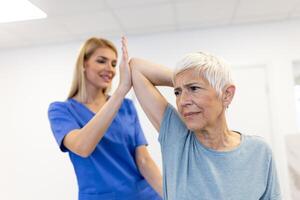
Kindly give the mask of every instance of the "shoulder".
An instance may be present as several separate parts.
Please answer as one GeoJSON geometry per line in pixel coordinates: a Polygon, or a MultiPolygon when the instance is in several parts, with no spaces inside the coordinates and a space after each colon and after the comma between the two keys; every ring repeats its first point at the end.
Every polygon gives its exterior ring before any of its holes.
{"type": "Polygon", "coordinates": [[[181,119],[179,114],[176,109],[175,107],[170,104],[167,104],[167,105],[164,112],[163,119],[162,121],[165,123],[169,124],[170,123],[175,122],[175,124],[179,124],[177,123],[183,124],[183,123],[182,119],[181,119]]]}
{"type": "Polygon", "coordinates": [[[132,100],[127,98],[124,98],[124,99],[119,109],[119,112],[117,113],[125,115],[127,116],[127,115],[131,116],[135,116],[137,113],[136,109],[132,100]]]}
{"type": "Polygon", "coordinates": [[[247,141],[248,139],[248,142],[252,142],[250,143],[257,146],[265,147],[266,148],[270,148],[264,137],[263,137],[256,135],[244,135],[244,137],[247,141]]]}
{"type": "Polygon", "coordinates": [[[70,100],[65,100],[67,101],[55,101],[49,104],[49,108],[48,109],[49,111],[55,109],[55,110],[59,109],[63,109],[67,108],[67,105],[70,100]]]}
{"type": "Polygon", "coordinates": [[[134,103],[132,102],[134,101],[128,98],[124,98],[123,103],[121,103],[125,106],[133,106],[134,103]]]}
{"type": "Polygon", "coordinates": [[[174,109],[174,106],[168,103],[165,109],[164,114],[165,115],[172,115],[173,114],[178,115],[178,113],[176,109],[175,107],[174,109]]]}
{"type": "Polygon", "coordinates": [[[163,154],[167,152],[174,152],[174,146],[177,150],[180,145],[180,149],[184,150],[184,146],[186,146],[190,145],[188,137],[192,134],[191,133],[184,123],[176,109],[170,104],[167,104],[163,116],[160,126],[159,133],[159,140],[163,154]]]}
{"type": "Polygon", "coordinates": [[[50,104],[48,108],[48,112],[49,116],[53,114],[64,113],[68,112],[68,108],[70,103],[69,101],[71,100],[68,100],[64,101],[55,101],[51,103],[50,104]]]}
{"type": "Polygon", "coordinates": [[[132,100],[128,98],[124,98],[124,100],[123,100],[121,108],[123,108],[131,110],[135,110],[135,106],[134,105],[133,100],[132,100]]]}
{"type": "Polygon", "coordinates": [[[176,109],[170,104],[168,104],[165,109],[162,120],[160,128],[160,133],[163,132],[168,132],[176,130],[176,132],[180,132],[184,131],[185,132],[187,131],[187,127],[185,125],[176,109]]]}
{"type": "Polygon", "coordinates": [[[263,137],[255,135],[244,135],[245,142],[249,148],[251,148],[257,152],[261,154],[266,154],[268,156],[272,156],[272,150],[270,146],[263,137]]]}

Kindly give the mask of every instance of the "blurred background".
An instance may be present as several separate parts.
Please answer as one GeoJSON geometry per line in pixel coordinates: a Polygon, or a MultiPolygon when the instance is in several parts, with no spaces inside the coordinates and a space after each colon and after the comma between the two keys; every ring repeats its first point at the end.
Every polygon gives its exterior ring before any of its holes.
{"type": "MultiPolygon", "coordinates": [[[[208,51],[223,58],[231,64],[237,89],[235,98],[227,113],[231,129],[247,134],[261,135],[271,145],[276,161],[284,200],[300,200],[300,0],[89,0],[31,0],[29,5],[38,7],[42,13],[42,17],[38,19],[4,22],[0,18],[0,113],[1,129],[0,150],[1,154],[0,177],[0,200],[17,200],[21,199],[32,200],[68,200],[77,198],[77,186],[75,174],[67,154],[61,153],[51,132],[47,116],[47,110],[51,101],[65,100],[70,87],[76,58],[81,45],[89,36],[104,37],[113,41],[120,50],[120,37],[125,34],[128,38],[131,57],[142,57],[173,68],[177,61],[186,53],[197,51],[208,51]]],[[[149,143],[148,149],[161,169],[160,148],[157,139],[158,135],[142,111],[132,90],[128,95],[136,104],[142,126],[149,143]]],[[[7,8],[0,4],[0,13],[21,12],[25,7],[20,0],[0,0],[1,3],[14,2],[14,7],[7,8]]],[[[171,103],[175,105],[175,100],[172,88],[159,88],[171,103]]],[[[112,93],[118,82],[118,75],[114,81],[112,93]]]]}

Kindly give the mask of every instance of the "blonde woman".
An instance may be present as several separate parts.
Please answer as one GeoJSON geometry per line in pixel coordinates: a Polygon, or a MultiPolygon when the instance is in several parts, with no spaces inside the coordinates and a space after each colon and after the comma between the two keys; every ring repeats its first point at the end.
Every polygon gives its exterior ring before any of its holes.
{"type": "Polygon", "coordinates": [[[158,194],[162,195],[162,177],[157,167],[150,156],[146,148],[147,142],[143,134],[135,108],[131,100],[125,98],[125,96],[132,86],[130,71],[123,60],[120,65],[120,79],[118,87],[112,95],[108,97],[107,92],[116,73],[117,59],[117,51],[115,46],[110,41],[100,38],[90,38],[83,45],[77,59],[75,73],[71,90],[66,101],[62,102],[55,102],[50,105],[48,115],[52,130],[56,140],[61,150],[68,153],[76,173],[79,190],[78,200],[155,200],[161,199],[158,194]]]}

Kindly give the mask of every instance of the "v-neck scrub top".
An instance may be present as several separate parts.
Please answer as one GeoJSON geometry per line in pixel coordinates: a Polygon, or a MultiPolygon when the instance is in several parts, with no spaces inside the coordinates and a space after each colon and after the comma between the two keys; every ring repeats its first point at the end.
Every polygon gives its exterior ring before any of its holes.
{"type": "Polygon", "coordinates": [[[84,158],[68,150],[63,144],[63,139],[70,131],[84,127],[95,114],[83,104],[73,99],[69,99],[64,102],[55,102],[49,105],[48,115],[50,122],[52,131],[57,142],[61,150],[68,153],[76,174],[79,190],[78,200],[116,200],[120,199],[125,200],[150,200],[161,199],[157,194],[141,175],[135,162],[135,149],[141,145],[148,145],[140,125],[136,110],[131,100],[125,98],[111,124],[91,155],[86,158],[84,158]]]}

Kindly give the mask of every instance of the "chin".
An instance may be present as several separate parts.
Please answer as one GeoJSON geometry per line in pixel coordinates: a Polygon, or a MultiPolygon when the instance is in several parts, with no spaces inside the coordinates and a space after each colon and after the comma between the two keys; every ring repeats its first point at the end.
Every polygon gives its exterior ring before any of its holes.
{"type": "Polygon", "coordinates": [[[186,125],[188,129],[195,132],[195,131],[203,129],[203,124],[199,124],[199,122],[197,123],[189,122],[185,122],[186,125]]]}
{"type": "Polygon", "coordinates": [[[105,90],[111,87],[111,83],[104,83],[100,85],[98,85],[99,90],[100,89],[104,89],[105,90]]]}

